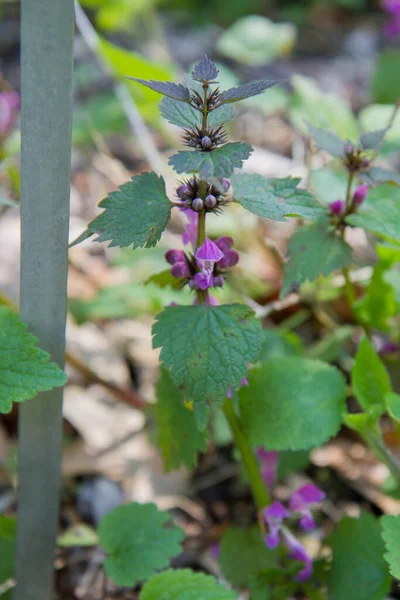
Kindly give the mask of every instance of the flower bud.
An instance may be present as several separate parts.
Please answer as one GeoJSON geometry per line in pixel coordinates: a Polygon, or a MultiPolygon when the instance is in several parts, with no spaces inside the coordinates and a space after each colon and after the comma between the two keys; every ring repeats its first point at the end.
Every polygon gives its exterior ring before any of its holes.
{"type": "Polygon", "coordinates": [[[354,205],[359,206],[365,199],[368,193],[368,187],[367,183],[362,185],[358,186],[355,191],[353,196],[353,200],[352,200],[354,205]]]}
{"type": "Polygon", "coordinates": [[[227,191],[230,187],[231,183],[229,179],[224,177],[223,179],[222,177],[222,183],[224,191],[227,191]]]}
{"type": "Polygon", "coordinates": [[[186,278],[190,276],[190,270],[186,262],[187,261],[179,261],[174,264],[171,269],[171,274],[173,277],[180,278],[186,278]]]}
{"type": "Polygon", "coordinates": [[[206,207],[211,209],[215,207],[217,203],[217,201],[214,195],[210,194],[205,198],[205,205],[206,207]]]}
{"type": "Polygon", "coordinates": [[[166,252],[165,257],[166,261],[170,264],[173,265],[176,263],[185,261],[185,255],[183,251],[181,250],[175,249],[171,249],[166,252]]]}
{"type": "Polygon", "coordinates": [[[195,274],[195,280],[199,288],[199,289],[204,291],[210,287],[214,287],[214,278],[212,274],[204,272],[199,272],[195,274]]]}
{"type": "Polygon", "coordinates": [[[371,161],[367,158],[363,158],[361,162],[361,167],[364,168],[369,168],[371,164],[371,161]]]}
{"type": "Polygon", "coordinates": [[[212,142],[210,138],[211,137],[205,136],[201,139],[201,144],[202,148],[207,149],[212,145],[212,142]]]}
{"type": "Polygon", "coordinates": [[[215,276],[214,277],[214,287],[223,287],[224,281],[224,277],[221,275],[217,275],[215,276]]]}
{"type": "Polygon", "coordinates": [[[345,214],[346,210],[346,202],[342,200],[338,199],[330,204],[329,206],[331,214],[337,216],[342,216],[345,214]]]}
{"type": "Polygon", "coordinates": [[[352,154],[354,149],[353,150],[353,145],[350,143],[346,143],[344,147],[344,152],[347,156],[348,155],[352,154]]]}
{"type": "Polygon", "coordinates": [[[235,266],[238,263],[239,259],[239,253],[234,250],[226,250],[223,257],[218,264],[220,268],[226,268],[235,266]]]}
{"type": "Polygon", "coordinates": [[[215,240],[215,243],[220,249],[223,252],[232,248],[233,244],[233,239],[229,236],[223,236],[215,240]]]}
{"type": "Polygon", "coordinates": [[[203,200],[200,198],[198,197],[194,199],[192,203],[192,209],[198,212],[199,212],[203,209],[204,203],[203,205],[203,200]]]}
{"type": "Polygon", "coordinates": [[[189,195],[190,197],[191,191],[191,189],[189,185],[185,184],[182,184],[177,188],[176,193],[179,198],[183,200],[186,200],[189,195]]]}
{"type": "Polygon", "coordinates": [[[199,286],[198,285],[197,281],[195,279],[191,279],[190,281],[189,279],[189,284],[188,284],[191,289],[194,290],[198,289],[199,286]]]}

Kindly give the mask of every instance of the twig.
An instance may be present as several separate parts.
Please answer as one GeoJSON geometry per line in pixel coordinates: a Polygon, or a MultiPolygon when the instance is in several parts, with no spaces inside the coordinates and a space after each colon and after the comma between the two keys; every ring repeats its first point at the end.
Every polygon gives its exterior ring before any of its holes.
{"type": "MultiPolygon", "coordinates": [[[[119,100],[127,118],[135,138],[140,142],[144,155],[151,166],[154,170],[168,176],[169,172],[167,167],[153,140],[152,136],[145,123],[126,85],[122,82],[115,81],[113,86],[115,94],[119,100]]],[[[75,10],[76,24],[79,31],[86,44],[96,56],[99,63],[104,72],[115,80],[115,76],[111,67],[106,58],[99,53],[100,41],[99,37],[85,13],[77,0],[75,0],[75,10]]]]}

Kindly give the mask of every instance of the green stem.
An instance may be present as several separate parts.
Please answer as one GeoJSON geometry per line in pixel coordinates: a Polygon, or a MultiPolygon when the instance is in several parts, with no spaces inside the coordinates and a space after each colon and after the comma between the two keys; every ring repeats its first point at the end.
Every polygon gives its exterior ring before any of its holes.
{"type": "Polygon", "coordinates": [[[224,405],[224,412],[235,440],[235,444],[239,451],[248,477],[251,490],[258,510],[265,508],[270,502],[270,497],[260,473],[258,462],[253,452],[239,420],[236,415],[231,399],[227,398],[224,405]]]}
{"type": "Polygon", "coordinates": [[[367,430],[363,436],[364,440],[368,446],[372,451],[388,468],[393,477],[400,483],[400,465],[399,463],[387,447],[381,437],[380,433],[375,433],[367,430]]]}
{"type": "MultiPolygon", "coordinates": [[[[356,294],[355,287],[353,283],[350,278],[350,273],[348,267],[343,267],[342,272],[345,280],[345,284],[344,288],[346,297],[351,309],[353,309],[353,305],[356,299],[356,294]]],[[[352,198],[351,194],[352,190],[352,186],[354,178],[354,172],[350,172],[348,182],[346,196],[346,213],[347,215],[351,208],[352,198]]],[[[345,229],[343,226],[342,233],[342,238],[344,238],[345,229]]]]}

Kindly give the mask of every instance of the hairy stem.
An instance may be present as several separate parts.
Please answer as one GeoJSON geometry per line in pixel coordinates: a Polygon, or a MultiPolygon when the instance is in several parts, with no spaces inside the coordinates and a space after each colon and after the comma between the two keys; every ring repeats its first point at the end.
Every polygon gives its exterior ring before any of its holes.
{"type": "Polygon", "coordinates": [[[233,404],[231,399],[227,398],[224,405],[224,412],[235,440],[235,444],[239,451],[249,480],[249,484],[258,510],[265,508],[270,502],[270,497],[260,473],[258,462],[253,452],[234,409],[233,404]]]}

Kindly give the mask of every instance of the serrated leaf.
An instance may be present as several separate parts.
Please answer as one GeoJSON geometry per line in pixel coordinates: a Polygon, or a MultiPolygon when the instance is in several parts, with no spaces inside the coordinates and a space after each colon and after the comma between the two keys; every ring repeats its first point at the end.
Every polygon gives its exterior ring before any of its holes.
{"type": "Polygon", "coordinates": [[[383,600],[390,589],[390,579],[383,556],[384,546],[381,536],[380,524],[372,515],[364,514],[358,519],[346,517],[340,523],[330,539],[333,552],[333,558],[328,576],[328,600],[383,600]]]}
{"type": "Polygon", "coordinates": [[[213,307],[203,306],[185,306],[168,307],[156,317],[157,321],[153,326],[153,348],[162,347],[160,358],[166,368],[170,368],[173,381],[179,386],[183,385],[186,399],[193,401],[197,425],[202,430],[206,427],[210,411],[210,406],[223,404],[228,388],[237,389],[240,385],[241,379],[247,375],[248,364],[256,361],[260,352],[263,340],[261,325],[247,306],[236,304],[213,307]]]}
{"type": "Polygon", "coordinates": [[[162,370],[161,374],[156,386],[156,394],[157,400],[154,409],[158,433],[158,445],[163,456],[166,471],[177,469],[183,464],[189,469],[196,467],[198,453],[206,451],[207,443],[207,437],[197,429],[193,412],[185,407],[183,394],[180,390],[172,381],[168,371],[162,370]]]}
{"type": "Polygon", "coordinates": [[[387,128],[379,130],[366,132],[360,135],[360,142],[364,150],[375,150],[379,148],[383,142],[386,135],[389,130],[388,126],[387,128]]]}
{"type": "Polygon", "coordinates": [[[327,213],[326,208],[317,201],[309,191],[297,188],[301,178],[267,179],[258,174],[236,173],[231,178],[234,200],[240,203],[244,208],[261,217],[285,222],[285,216],[299,216],[311,220],[315,219],[327,213]]]}
{"type": "Polygon", "coordinates": [[[352,251],[349,245],[333,233],[324,228],[317,225],[313,225],[299,228],[292,237],[289,242],[288,247],[289,261],[285,264],[285,275],[282,287],[281,296],[283,296],[306,281],[313,281],[320,275],[327,276],[333,271],[347,265],[351,262],[352,255],[352,251]]]}
{"type": "Polygon", "coordinates": [[[290,357],[275,358],[252,370],[249,377],[249,386],[241,389],[239,393],[241,413],[246,433],[251,444],[256,447],[264,446],[266,450],[303,450],[320,445],[336,434],[340,427],[346,391],[344,378],[336,368],[316,360],[288,356],[290,357]]]}
{"type": "Polygon", "coordinates": [[[385,367],[367,337],[364,337],[359,346],[352,369],[352,386],[357,399],[363,409],[368,412],[371,409],[378,409],[383,413],[385,409],[385,395],[392,391],[390,379],[385,367]]]}
{"type": "Polygon", "coordinates": [[[178,569],[165,571],[155,576],[143,586],[140,596],[140,600],[237,600],[237,594],[221,585],[214,578],[203,573],[196,573],[188,569],[178,569]]]}
{"type": "Polygon", "coordinates": [[[218,76],[219,71],[215,63],[211,60],[210,60],[206,54],[204,54],[199,62],[195,65],[191,74],[192,79],[201,82],[211,82],[215,80],[218,76]]]}
{"type": "Polygon", "coordinates": [[[219,561],[225,578],[236,587],[241,588],[249,587],[251,580],[261,571],[265,568],[277,566],[277,555],[276,551],[272,551],[267,548],[258,526],[247,528],[231,527],[222,535],[219,561]]]}
{"type": "Polygon", "coordinates": [[[400,422],[400,395],[394,392],[390,392],[385,395],[385,402],[386,408],[391,417],[396,420],[400,422]]]}
{"type": "Polygon", "coordinates": [[[229,177],[233,172],[234,168],[241,168],[244,160],[248,158],[253,150],[252,146],[248,143],[234,142],[223,145],[212,151],[180,151],[169,159],[169,165],[173,167],[178,174],[184,173],[199,172],[201,178],[218,177],[229,177]]]}
{"type": "Polygon", "coordinates": [[[307,123],[308,128],[313,138],[320,148],[324,150],[333,156],[340,158],[345,158],[344,146],[345,148],[345,142],[335,134],[329,131],[320,128],[315,126],[310,123],[307,123]]]}
{"type": "Polygon", "coordinates": [[[148,579],[158,570],[167,567],[170,559],[180,553],[181,549],[180,544],[184,537],[184,532],[176,526],[165,528],[164,524],[172,519],[167,512],[158,510],[154,504],[145,504],[131,503],[125,506],[119,506],[104,517],[99,526],[98,532],[101,544],[108,556],[104,564],[107,574],[117,585],[133,587],[139,582],[148,579]]]}
{"type": "MultiPolygon", "coordinates": [[[[184,128],[190,128],[201,127],[202,114],[190,105],[183,103],[167,97],[164,97],[159,105],[161,116],[174,125],[184,128]]],[[[222,105],[209,113],[207,122],[210,127],[214,128],[229,122],[235,118],[236,114],[235,106],[229,105],[222,105]]]]}
{"type": "Polygon", "coordinates": [[[151,80],[146,80],[138,78],[132,77],[125,77],[142,85],[149,88],[154,91],[162,94],[178,101],[189,103],[190,101],[190,90],[185,86],[181,84],[177,84],[173,82],[166,82],[151,80]]]}
{"type": "Polygon", "coordinates": [[[251,97],[256,96],[262,93],[268,89],[274,86],[283,82],[284,80],[260,80],[238,86],[227,90],[221,93],[220,98],[221,103],[228,103],[235,102],[251,97]]]}
{"type": "Polygon", "coordinates": [[[345,220],[351,225],[363,228],[370,232],[375,234],[384,239],[394,241],[400,244],[400,205],[397,201],[386,196],[372,206],[364,206],[357,214],[349,215],[345,220]]]}
{"type": "Polygon", "coordinates": [[[39,392],[47,391],[65,385],[67,378],[66,374],[54,363],[49,361],[50,355],[42,350],[37,345],[38,339],[27,330],[27,326],[12,309],[5,307],[0,307],[0,413],[7,413],[11,411],[13,402],[20,402],[34,397],[39,392]]]}
{"type": "Polygon", "coordinates": [[[382,167],[372,167],[367,171],[360,174],[360,178],[366,183],[372,185],[377,185],[387,183],[395,184],[399,186],[400,184],[400,175],[396,172],[381,168],[382,167]]]}
{"type": "Polygon", "coordinates": [[[134,249],[138,247],[152,247],[156,245],[169,221],[171,214],[171,203],[166,195],[164,179],[151,172],[132,177],[130,181],[125,183],[99,203],[99,207],[105,210],[90,223],[86,231],[70,245],[72,247],[92,235],[97,234],[95,241],[107,241],[111,240],[110,247],[116,246],[127,247],[133,245],[134,249]]]}
{"type": "Polygon", "coordinates": [[[387,551],[384,555],[384,558],[389,566],[390,573],[397,579],[400,579],[400,515],[385,515],[381,518],[382,532],[382,537],[387,551]]]}

